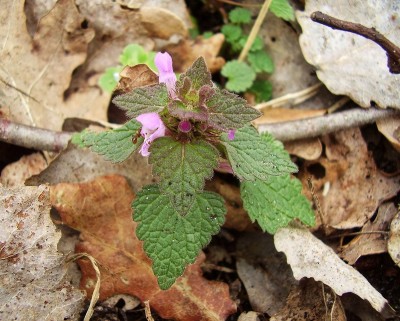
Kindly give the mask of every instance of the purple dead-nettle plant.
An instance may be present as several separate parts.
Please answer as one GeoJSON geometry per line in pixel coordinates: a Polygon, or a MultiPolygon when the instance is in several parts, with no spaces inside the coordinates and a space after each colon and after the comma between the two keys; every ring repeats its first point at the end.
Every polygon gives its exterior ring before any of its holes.
{"type": "Polygon", "coordinates": [[[198,58],[189,69],[177,78],[173,71],[172,57],[167,53],[158,53],[154,59],[159,72],[159,84],[134,89],[130,92],[113,98],[113,103],[124,110],[131,120],[118,129],[97,133],[85,131],[76,136],[74,141],[82,146],[88,146],[108,159],[115,162],[123,161],[136,150],[152,164],[153,174],[159,177],[159,183],[142,187],[132,204],[133,218],[138,224],[136,234],[144,243],[144,249],[153,262],[153,270],[162,289],[168,289],[184,271],[186,265],[194,262],[200,250],[209,243],[211,236],[217,233],[224,222],[226,211],[223,198],[216,193],[204,190],[205,180],[212,178],[215,169],[222,169],[233,174],[239,179],[244,206],[253,221],[257,221],[263,230],[273,233],[280,227],[287,225],[292,219],[298,218],[307,225],[313,225],[314,217],[308,202],[301,194],[301,184],[289,174],[298,170],[281,144],[268,134],[259,135],[250,122],[260,116],[260,112],[249,106],[246,100],[214,85],[203,57],[198,58]]]}

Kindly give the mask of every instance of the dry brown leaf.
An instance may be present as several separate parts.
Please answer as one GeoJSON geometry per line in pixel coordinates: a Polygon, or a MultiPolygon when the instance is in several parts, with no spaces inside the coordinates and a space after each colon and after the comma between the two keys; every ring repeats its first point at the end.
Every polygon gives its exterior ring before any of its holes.
{"type": "MultiPolygon", "coordinates": [[[[101,265],[101,281],[100,298],[104,299],[115,294],[123,293],[135,296],[144,301],[148,300],[151,307],[163,318],[178,320],[223,320],[236,310],[235,304],[229,299],[228,285],[218,282],[205,280],[202,276],[200,265],[204,259],[204,254],[201,254],[196,263],[187,268],[184,275],[180,277],[172,288],[166,291],[160,290],[151,268],[151,261],[142,250],[142,244],[135,235],[136,224],[132,219],[131,201],[135,196],[122,176],[106,176],[87,183],[77,184],[58,184],[51,189],[51,198],[54,205],[59,212],[65,224],[81,232],[80,237],[81,241],[77,246],[76,251],[90,253],[101,265]]],[[[86,290],[90,296],[93,290],[95,275],[90,263],[82,260],[80,264],[83,276],[81,283],[82,288],[86,290]]]]}
{"type": "Polygon", "coordinates": [[[21,187],[13,189],[6,189],[0,186],[0,320],[19,320],[23,321],[38,320],[74,320],[78,318],[84,302],[82,293],[65,281],[66,267],[63,255],[57,251],[57,247],[61,234],[56,228],[50,218],[49,188],[45,186],[33,187],[21,187]]]}
{"type": "Polygon", "coordinates": [[[239,321],[259,321],[258,313],[253,311],[248,311],[250,312],[242,312],[239,317],[238,320],[239,321]]]}
{"type": "Polygon", "coordinates": [[[400,211],[397,211],[397,213],[391,223],[390,230],[390,234],[388,242],[388,251],[394,262],[399,266],[400,266],[400,211]]]}
{"type": "MultiPolygon", "coordinates": [[[[307,186],[307,180],[311,177],[316,196],[321,204],[322,218],[317,214],[317,225],[322,224],[339,229],[348,229],[356,227],[362,227],[373,215],[381,203],[397,194],[400,188],[400,177],[387,177],[379,172],[371,156],[368,151],[367,146],[358,128],[354,128],[323,137],[326,155],[317,161],[305,161],[299,176],[305,186],[307,186]]],[[[310,190],[304,190],[307,195],[311,199],[310,190]]]]}
{"type": "Polygon", "coordinates": [[[237,258],[236,265],[238,274],[246,289],[252,309],[257,312],[266,313],[272,315],[276,313],[283,307],[292,286],[296,286],[298,282],[294,278],[289,265],[286,262],[284,255],[277,252],[274,246],[273,239],[271,235],[260,233],[246,233],[237,241],[237,258]]]}
{"type": "Polygon", "coordinates": [[[26,185],[37,185],[49,183],[54,185],[62,182],[75,183],[87,181],[94,179],[98,176],[110,174],[117,174],[125,176],[128,180],[130,185],[135,192],[139,191],[144,185],[154,183],[150,165],[147,164],[147,159],[136,153],[123,162],[115,164],[105,160],[103,156],[97,154],[92,152],[88,149],[82,149],[70,143],[67,148],[60,153],[50,164],[45,170],[38,175],[32,177],[26,181],[26,185]]]}
{"type": "Polygon", "coordinates": [[[120,79],[117,86],[115,90],[118,94],[127,93],[131,91],[135,88],[156,84],[159,82],[159,78],[146,64],[140,64],[132,67],[127,65],[120,73],[120,79]]]}
{"type": "Polygon", "coordinates": [[[283,308],[276,314],[271,317],[270,321],[284,321],[288,320],[305,321],[317,320],[336,321],[346,321],[347,319],[341,300],[332,290],[320,283],[316,282],[311,279],[301,281],[299,286],[293,288],[286,302],[286,306],[283,308]]]}
{"type": "Polygon", "coordinates": [[[64,99],[64,94],[70,85],[72,72],[86,60],[88,45],[94,35],[93,29],[82,29],[83,18],[79,13],[73,0],[59,0],[52,10],[40,20],[33,38],[29,35],[27,31],[23,0],[8,2],[8,4],[16,7],[2,8],[0,34],[3,41],[0,56],[0,76],[1,80],[0,87],[3,93],[1,100],[2,107],[9,110],[10,118],[14,121],[26,124],[53,129],[60,129],[64,118],[72,116],[102,119],[106,119],[106,109],[109,97],[103,97],[100,90],[96,87],[90,88],[77,88],[76,92],[64,99]]]}
{"type": "Polygon", "coordinates": [[[184,39],[176,45],[165,46],[165,49],[172,54],[176,63],[174,66],[177,72],[184,72],[190,67],[197,58],[201,56],[205,59],[207,66],[211,73],[219,71],[225,63],[224,58],[219,56],[218,55],[224,42],[224,34],[218,33],[207,39],[200,36],[194,40],[190,39],[184,39]]]}
{"type": "Polygon", "coordinates": [[[395,149],[399,152],[400,152],[400,116],[394,116],[392,117],[379,120],[376,122],[378,130],[389,140],[395,149]]]}
{"type": "Polygon", "coordinates": [[[299,280],[305,277],[314,279],[322,282],[332,288],[335,293],[339,295],[346,293],[353,293],[363,299],[368,301],[374,309],[381,313],[386,317],[392,316],[394,312],[384,297],[356,270],[342,261],[331,248],[326,245],[303,227],[292,226],[285,228],[280,228],[274,236],[275,245],[277,250],[285,253],[287,260],[291,267],[295,278],[299,280]]]}
{"type": "Polygon", "coordinates": [[[45,159],[41,153],[35,153],[23,157],[17,161],[6,166],[1,172],[0,182],[5,186],[9,187],[24,186],[25,180],[34,175],[37,175],[47,167],[47,163],[45,159]]]}
{"type": "Polygon", "coordinates": [[[319,138],[309,138],[287,142],[284,143],[285,148],[291,155],[295,155],[302,158],[306,160],[315,160],[319,158],[322,154],[323,148],[322,144],[319,138]]]}
{"type": "Polygon", "coordinates": [[[385,253],[387,252],[387,236],[384,234],[387,230],[397,211],[395,205],[392,203],[384,203],[379,207],[377,216],[373,222],[369,221],[364,225],[359,235],[356,237],[348,244],[341,249],[340,256],[350,264],[353,265],[362,256],[374,254],[385,253]]]}

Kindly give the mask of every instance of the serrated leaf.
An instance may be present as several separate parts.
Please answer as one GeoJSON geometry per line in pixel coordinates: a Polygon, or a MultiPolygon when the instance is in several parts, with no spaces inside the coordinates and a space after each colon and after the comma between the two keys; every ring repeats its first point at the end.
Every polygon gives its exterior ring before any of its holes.
{"type": "Polygon", "coordinates": [[[170,137],[162,137],[155,140],[152,144],[150,148],[151,153],[149,157],[149,163],[153,165],[153,173],[161,177],[160,184],[160,188],[163,193],[169,196],[174,207],[181,215],[185,215],[192,205],[197,193],[203,189],[205,180],[212,177],[214,168],[218,165],[218,160],[219,154],[217,149],[207,142],[200,140],[184,143],[177,141],[170,137]]]}
{"type": "Polygon", "coordinates": [[[208,114],[209,116],[208,121],[211,126],[217,129],[224,131],[231,129],[237,129],[242,127],[260,116],[260,112],[248,105],[247,101],[236,95],[225,90],[218,90],[205,103],[208,109],[208,114]]]}
{"type": "Polygon", "coordinates": [[[241,183],[241,195],[244,207],[248,213],[252,221],[257,221],[261,228],[271,234],[274,234],[278,228],[287,226],[289,222],[296,218],[300,219],[305,224],[311,226],[315,224],[315,217],[310,203],[305,196],[301,193],[302,185],[298,179],[294,178],[290,178],[289,174],[281,176],[270,176],[267,180],[263,181],[257,180],[253,182],[246,181],[241,183]]]}
{"type": "Polygon", "coordinates": [[[119,74],[122,70],[122,66],[116,66],[118,67],[113,67],[107,68],[105,72],[99,79],[98,83],[101,88],[105,91],[110,93],[114,90],[118,83],[120,77],[119,74]]]}
{"type": "Polygon", "coordinates": [[[119,107],[127,112],[127,115],[132,118],[135,118],[140,115],[144,113],[156,112],[157,113],[161,112],[168,104],[168,92],[165,84],[158,84],[153,86],[138,88],[129,93],[121,95],[115,97],[112,102],[119,107]]]}
{"type": "Polygon", "coordinates": [[[271,73],[274,71],[274,64],[271,58],[265,51],[261,50],[257,51],[248,53],[248,58],[247,58],[251,66],[256,73],[264,72],[271,73]]]}
{"type": "Polygon", "coordinates": [[[246,126],[236,131],[234,140],[229,140],[227,133],[221,134],[221,140],[226,149],[227,155],[233,170],[234,174],[238,176],[241,180],[247,180],[251,181],[258,180],[267,180],[269,176],[278,176],[293,172],[297,172],[297,167],[290,159],[289,155],[281,146],[282,144],[274,139],[271,135],[260,136],[255,128],[251,126],[246,126]]]}
{"type": "Polygon", "coordinates": [[[292,22],[294,19],[294,11],[288,0],[272,0],[269,10],[278,17],[283,19],[287,21],[291,20],[292,22]]]}
{"type": "Polygon", "coordinates": [[[264,102],[270,100],[272,97],[272,85],[269,81],[263,80],[255,80],[252,86],[248,91],[256,95],[256,102],[261,103],[259,102],[264,102]]]}
{"type": "Polygon", "coordinates": [[[123,66],[127,65],[132,66],[143,63],[146,63],[148,56],[148,54],[145,49],[141,46],[137,44],[129,44],[124,48],[122,53],[119,58],[120,62],[123,66]]]}
{"type": "Polygon", "coordinates": [[[221,70],[222,75],[228,78],[228,82],[226,84],[226,88],[231,91],[238,92],[242,92],[249,88],[252,84],[256,76],[255,72],[253,70],[249,65],[244,62],[240,62],[236,60],[227,62],[221,70]]]}
{"type": "Polygon", "coordinates": [[[144,241],[144,249],[147,254],[153,261],[153,270],[158,279],[159,287],[165,290],[172,286],[175,281],[183,272],[187,264],[193,263],[200,250],[210,242],[211,236],[217,233],[223,223],[226,211],[223,198],[216,193],[206,192],[196,194],[193,203],[188,213],[184,216],[175,211],[171,204],[168,196],[161,193],[158,186],[154,185],[144,187],[138,194],[133,203],[134,216],[134,220],[139,223],[136,232],[138,238],[144,241]]]}
{"type": "Polygon", "coordinates": [[[180,119],[190,119],[200,121],[206,121],[207,119],[207,112],[206,108],[200,105],[200,106],[194,109],[188,109],[186,105],[180,101],[178,100],[174,100],[176,101],[172,101],[168,106],[168,109],[171,115],[180,119]]]}
{"type": "MultiPolygon", "coordinates": [[[[264,45],[264,43],[261,37],[257,35],[254,40],[251,47],[250,48],[250,52],[253,52],[258,51],[263,49],[264,45]]],[[[238,40],[239,44],[239,46],[243,48],[247,42],[248,36],[244,37],[242,37],[238,40]]]]}
{"type": "Polygon", "coordinates": [[[225,24],[221,29],[221,31],[224,35],[226,39],[229,43],[232,43],[236,41],[241,37],[242,33],[242,28],[239,26],[231,24],[225,24]]]}
{"type": "Polygon", "coordinates": [[[243,24],[250,23],[251,21],[251,12],[248,10],[244,8],[235,8],[229,12],[229,19],[232,23],[243,24]]]}
{"type": "Polygon", "coordinates": [[[189,78],[190,82],[190,90],[198,91],[202,86],[207,85],[212,87],[213,85],[211,78],[211,74],[208,69],[203,57],[199,57],[185,73],[181,74],[177,83],[177,87],[181,87],[183,84],[185,78],[189,78]]]}
{"type": "Polygon", "coordinates": [[[103,156],[108,160],[114,162],[122,162],[127,158],[140,146],[144,139],[140,137],[135,145],[131,140],[141,127],[140,123],[133,119],[119,128],[102,132],[83,131],[80,135],[80,142],[77,136],[75,139],[78,143],[81,142],[84,146],[89,147],[95,152],[103,156]]]}

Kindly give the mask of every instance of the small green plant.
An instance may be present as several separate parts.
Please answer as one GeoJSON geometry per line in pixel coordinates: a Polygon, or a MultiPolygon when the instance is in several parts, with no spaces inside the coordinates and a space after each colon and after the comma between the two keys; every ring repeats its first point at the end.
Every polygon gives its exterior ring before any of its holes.
{"type": "Polygon", "coordinates": [[[139,64],[145,64],[149,66],[152,70],[156,71],[156,67],[154,63],[155,53],[154,51],[147,51],[141,46],[137,44],[130,44],[125,47],[122,53],[119,58],[120,65],[114,67],[110,67],[106,69],[105,73],[100,77],[99,81],[99,85],[104,91],[108,92],[112,92],[115,88],[118,83],[119,79],[119,75],[122,70],[125,66],[133,66],[139,64]]]}
{"type": "Polygon", "coordinates": [[[177,79],[172,68],[172,58],[166,53],[157,53],[155,59],[159,74],[159,84],[137,88],[129,93],[114,97],[113,103],[127,112],[131,119],[120,128],[99,133],[85,131],[74,136],[73,142],[83,147],[89,147],[112,162],[122,162],[136,150],[152,164],[153,174],[159,178],[158,183],[142,187],[132,204],[133,218],[138,224],[136,236],[144,242],[144,250],[153,262],[152,267],[161,289],[168,289],[184,271],[186,265],[194,262],[200,250],[208,244],[212,236],[218,232],[225,219],[226,210],[223,198],[218,194],[204,190],[205,181],[212,178],[215,169],[222,168],[234,174],[241,181],[241,194],[245,208],[253,221],[257,221],[263,230],[272,233],[297,218],[308,225],[314,225],[314,215],[308,201],[301,193],[301,183],[290,175],[298,170],[281,144],[268,134],[260,135],[250,122],[260,116],[260,112],[248,105],[246,101],[235,94],[220,89],[211,82],[211,75],[202,57],[198,58],[188,70],[177,79]]]}
{"type": "MultiPolygon", "coordinates": [[[[263,40],[257,35],[252,45],[246,61],[242,61],[234,60],[228,61],[220,73],[228,79],[226,86],[227,89],[238,93],[247,91],[252,92],[255,96],[257,101],[265,101],[270,99],[272,94],[272,85],[266,80],[256,79],[262,73],[272,73],[274,70],[274,64],[271,58],[265,50],[263,40]]],[[[231,51],[231,55],[236,55],[240,53],[246,43],[248,36],[243,30],[243,26],[251,22],[251,12],[243,8],[235,8],[229,12],[229,23],[224,25],[221,30],[225,37],[231,51]]],[[[287,0],[273,0],[270,6],[270,11],[280,18],[287,20],[294,20],[294,15],[293,10],[287,0]]]]}

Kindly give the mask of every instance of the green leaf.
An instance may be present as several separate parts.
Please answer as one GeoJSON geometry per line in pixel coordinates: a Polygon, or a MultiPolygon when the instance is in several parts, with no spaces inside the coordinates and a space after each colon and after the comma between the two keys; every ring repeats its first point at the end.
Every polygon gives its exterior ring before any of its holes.
{"type": "Polygon", "coordinates": [[[145,49],[141,46],[137,44],[130,44],[124,48],[122,53],[119,58],[120,62],[123,66],[127,65],[132,66],[143,63],[146,63],[148,59],[148,54],[145,49]]]}
{"type": "Polygon", "coordinates": [[[252,68],[248,64],[244,62],[240,62],[236,60],[232,60],[225,64],[221,71],[222,75],[228,78],[228,82],[226,84],[226,88],[231,91],[238,92],[243,92],[251,86],[256,76],[256,75],[252,68]]]}
{"type": "Polygon", "coordinates": [[[144,113],[156,112],[157,113],[161,112],[168,104],[168,92],[165,84],[157,84],[157,85],[139,88],[134,89],[132,92],[126,94],[120,95],[115,97],[112,102],[117,106],[126,111],[128,116],[134,118],[144,113]]]}
{"type": "Polygon", "coordinates": [[[287,21],[292,20],[293,22],[294,18],[294,11],[288,0],[272,0],[269,10],[278,17],[283,19],[287,21]]]}
{"type": "Polygon", "coordinates": [[[238,41],[242,34],[242,30],[240,26],[235,25],[231,24],[225,24],[221,29],[221,31],[224,35],[226,39],[229,43],[232,43],[238,41]]]}
{"type": "Polygon", "coordinates": [[[133,203],[134,220],[139,223],[136,232],[137,237],[144,241],[144,250],[153,262],[153,270],[158,279],[159,287],[164,290],[170,288],[178,277],[183,274],[186,265],[194,262],[200,250],[210,242],[211,236],[217,233],[223,223],[226,211],[223,198],[216,193],[206,192],[196,194],[192,206],[185,216],[180,215],[171,205],[169,197],[161,193],[157,185],[149,185],[139,191],[133,203]]]}
{"type": "Polygon", "coordinates": [[[289,154],[281,147],[281,143],[268,134],[260,136],[255,128],[251,126],[246,126],[236,131],[235,137],[231,142],[226,133],[221,135],[221,140],[226,149],[227,155],[233,170],[234,174],[238,176],[241,180],[248,180],[253,181],[258,179],[265,180],[270,176],[278,176],[293,172],[297,172],[297,167],[290,159],[289,154]]]}
{"type": "Polygon", "coordinates": [[[160,188],[163,193],[169,196],[174,207],[181,215],[185,215],[191,207],[197,193],[203,189],[205,180],[212,177],[214,168],[218,165],[219,152],[214,146],[202,140],[200,140],[184,143],[177,141],[170,137],[162,137],[155,140],[150,147],[149,163],[153,165],[153,173],[161,177],[160,184],[160,188]]]}
{"type": "Polygon", "coordinates": [[[274,71],[274,64],[271,58],[265,51],[259,50],[260,51],[251,52],[248,54],[248,58],[247,58],[251,66],[256,73],[264,72],[271,73],[274,71]]]}
{"type": "Polygon", "coordinates": [[[199,57],[185,73],[181,74],[177,83],[177,87],[183,86],[186,78],[190,79],[190,90],[198,91],[201,87],[205,85],[212,86],[213,84],[211,80],[211,74],[208,69],[203,57],[199,57]]]}
{"type": "Polygon", "coordinates": [[[229,20],[233,23],[242,24],[246,24],[251,22],[251,13],[249,10],[242,8],[235,8],[229,12],[229,20]]]}
{"type": "MultiPolygon", "coordinates": [[[[256,36],[252,45],[250,48],[250,52],[253,52],[258,51],[263,49],[264,45],[264,43],[261,37],[260,36],[256,36]]],[[[248,37],[247,36],[245,37],[241,37],[238,42],[239,42],[239,47],[244,47],[248,37]]]]}
{"type": "Polygon", "coordinates": [[[271,234],[274,234],[278,228],[287,226],[289,222],[296,218],[300,219],[305,224],[311,226],[315,225],[315,217],[310,204],[306,197],[301,193],[302,185],[298,179],[294,178],[291,179],[289,174],[281,176],[270,176],[267,180],[263,181],[257,180],[253,182],[246,181],[241,183],[241,193],[244,207],[248,213],[252,221],[257,221],[261,228],[271,234]]]}
{"type": "Polygon", "coordinates": [[[215,34],[211,31],[207,31],[202,34],[203,39],[208,39],[210,38],[215,34]]]}
{"type": "Polygon", "coordinates": [[[117,67],[113,67],[107,68],[105,72],[99,79],[98,83],[101,88],[106,92],[110,93],[114,90],[118,83],[119,79],[119,74],[122,70],[122,69],[121,65],[117,67]]]}
{"type": "Polygon", "coordinates": [[[104,156],[108,160],[114,162],[122,162],[127,158],[139,147],[144,140],[140,137],[135,145],[132,140],[141,127],[140,123],[133,119],[132,119],[119,128],[101,132],[84,131],[75,136],[74,140],[80,146],[90,147],[92,151],[104,156]]]}
{"type": "Polygon", "coordinates": [[[238,96],[225,90],[217,90],[206,102],[209,117],[208,121],[211,126],[219,130],[226,131],[232,129],[237,129],[242,127],[258,117],[262,114],[250,106],[245,99],[241,98],[238,96]]]}
{"type": "Polygon", "coordinates": [[[252,86],[248,91],[252,93],[256,96],[256,102],[258,103],[267,101],[271,99],[272,97],[272,85],[269,81],[263,80],[255,80],[252,86]]]}

